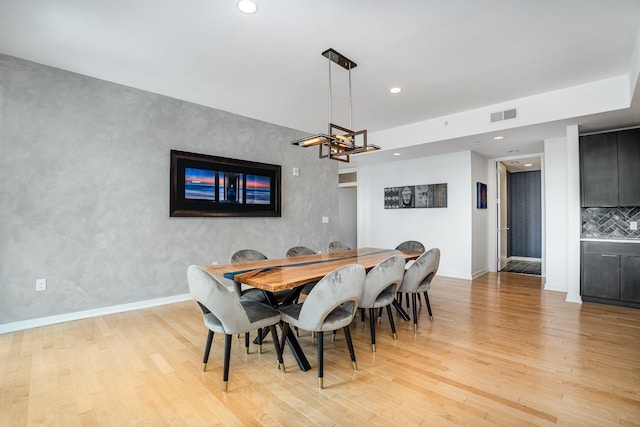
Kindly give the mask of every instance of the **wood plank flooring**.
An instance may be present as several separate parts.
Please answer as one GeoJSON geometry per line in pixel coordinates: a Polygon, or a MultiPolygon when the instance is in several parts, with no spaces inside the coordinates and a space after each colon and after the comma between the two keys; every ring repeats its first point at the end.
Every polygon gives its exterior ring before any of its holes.
{"type": "Polygon", "coordinates": [[[640,426],[640,310],[587,303],[581,305],[564,302],[564,293],[542,291],[540,277],[492,272],[473,281],[437,277],[429,294],[435,318],[430,324],[425,307],[420,310],[419,331],[414,334],[412,324],[396,318],[398,341],[393,341],[385,315],[378,328],[377,353],[371,354],[368,327],[360,328],[359,316],[351,327],[360,370],[353,372],[342,332],[334,342],[325,338],[325,390],[317,389],[315,340],[302,331],[300,341],[312,365],[312,371],[300,372],[289,350],[285,349],[286,374],[276,370],[276,357],[269,337],[261,355],[254,346],[246,356],[242,339],[233,343],[228,393],[221,392],[223,337],[215,337],[207,372],[200,370],[206,332],[200,312],[192,301],[0,335],[0,426],[44,425],[77,426],[171,425],[176,426],[245,425],[285,426],[312,425],[372,426],[401,425],[567,425],[640,426]]]}

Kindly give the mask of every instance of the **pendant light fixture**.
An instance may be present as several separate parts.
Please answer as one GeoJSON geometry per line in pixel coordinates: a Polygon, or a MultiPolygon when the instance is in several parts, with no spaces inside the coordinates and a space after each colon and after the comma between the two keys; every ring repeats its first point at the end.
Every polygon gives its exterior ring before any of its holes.
{"type": "Polygon", "coordinates": [[[333,123],[332,112],[332,62],[347,70],[349,74],[349,127],[352,128],[352,111],[351,70],[358,65],[338,52],[332,49],[328,49],[321,54],[328,59],[329,69],[329,121],[327,134],[322,133],[306,137],[292,142],[293,145],[304,147],[319,146],[319,157],[332,159],[344,162],[350,162],[350,155],[372,151],[380,149],[378,146],[367,143],[367,130],[355,131],[333,123]]]}

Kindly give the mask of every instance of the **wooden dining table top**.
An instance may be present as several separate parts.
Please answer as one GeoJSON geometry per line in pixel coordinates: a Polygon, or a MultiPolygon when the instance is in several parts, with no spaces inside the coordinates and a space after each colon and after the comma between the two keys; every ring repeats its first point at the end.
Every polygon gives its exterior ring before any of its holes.
{"type": "Polygon", "coordinates": [[[396,254],[403,255],[406,261],[418,258],[423,253],[415,251],[403,251],[392,249],[370,248],[359,248],[359,249],[283,258],[259,260],[215,265],[205,265],[201,267],[212,274],[220,276],[270,292],[274,292],[294,288],[309,283],[317,281],[335,269],[350,264],[361,264],[367,271],[385,259],[396,254]]]}

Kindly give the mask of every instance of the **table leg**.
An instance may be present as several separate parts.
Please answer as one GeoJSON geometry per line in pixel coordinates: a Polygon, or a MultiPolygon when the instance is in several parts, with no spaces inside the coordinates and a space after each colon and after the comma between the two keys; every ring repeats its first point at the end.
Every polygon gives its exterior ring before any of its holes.
{"type": "Polygon", "coordinates": [[[404,311],[400,303],[394,298],[393,302],[392,303],[393,305],[404,320],[406,321],[410,320],[410,318],[408,314],[404,311]]]}
{"type": "MultiPolygon", "coordinates": [[[[298,365],[303,372],[312,369],[293,331],[289,326],[283,322],[279,322],[283,333],[282,339],[286,341],[298,365]]],[[[267,291],[263,291],[269,304],[276,309],[278,308],[278,303],[273,293],[267,291]]],[[[294,289],[291,295],[285,300],[289,300],[295,296],[299,295],[301,288],[299,289],[294,289]]],[[[284,346],[284,341],[281,346],[282,350],[284,346]]],[[[265,333],[262,338],[264,339],[265,333]]]]}

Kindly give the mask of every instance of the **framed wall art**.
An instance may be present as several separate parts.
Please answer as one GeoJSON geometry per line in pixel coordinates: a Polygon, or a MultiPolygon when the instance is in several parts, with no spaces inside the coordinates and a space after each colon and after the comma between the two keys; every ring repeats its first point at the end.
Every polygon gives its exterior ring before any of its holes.
{"type": "Polygon", "coordinates": [[[171,150],[170,177],[170,217],[213,217],[250,216],[281,217],[281,166],[242,160],[171,150]]]}
{"type": "Polygon", "coordinates": [[[441,183],[435,184],[416,185],[397,187],[388,187],[384,188],[384,209],[390,209],[419,208],[447,208],[447,183],[441,183]]]}
{"type": "Polygon", "coordinates": [[[483,183],[477,182],[477,208],[480,209],[487,209],[487,185],[483,183]]]}

